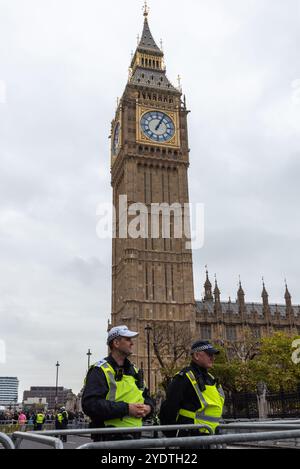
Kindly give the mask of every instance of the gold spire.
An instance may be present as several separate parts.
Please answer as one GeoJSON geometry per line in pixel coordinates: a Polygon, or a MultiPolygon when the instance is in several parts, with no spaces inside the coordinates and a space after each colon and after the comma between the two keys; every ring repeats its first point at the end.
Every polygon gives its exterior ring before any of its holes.
{"type": "Polygon", "coordinates": [[[145,0],[143,8],[144,13],[143,14],[145,18],[147,18],[149,14],[150,10],[150,8],[148,6],[147,0],[145,0]]]}

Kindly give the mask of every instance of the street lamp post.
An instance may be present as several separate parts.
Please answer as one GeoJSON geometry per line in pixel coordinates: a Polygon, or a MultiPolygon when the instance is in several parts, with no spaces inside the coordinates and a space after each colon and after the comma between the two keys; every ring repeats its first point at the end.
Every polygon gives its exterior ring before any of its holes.
{"type": "Polygon", "coordinates": [[[59,367],[60,365],[58,361],[57,360],[56,367],[56,384],[55,401],[55,410],[57,409],[58,399],[58,377],[59,367]]]}
{"type": "Polygon", "coordinates": [[[92,354],[89,348],[88,351],[86,355],[88,356],[88,371],[90,367],[90,358],[92,354]]]}
{"type": "Polygon", "coordinates": [[[147,334],[147,354],[148,372],[148,387],[150,393],[151,391],[151,377],[150,354],[150,332],[152,331],[152,327],[148,324],[145,328],[145,330],[147,334]]]}

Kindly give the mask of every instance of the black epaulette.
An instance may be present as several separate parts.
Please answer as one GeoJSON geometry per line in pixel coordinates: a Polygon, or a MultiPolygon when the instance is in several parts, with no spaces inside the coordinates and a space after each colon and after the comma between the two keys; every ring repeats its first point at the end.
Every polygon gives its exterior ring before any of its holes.
{"type": "Polygon", "coordinates": [[[185,376],[187,373],[188,372],[192,369],[191,366],[188,366],[186,367],[179,372],[178,375],[183,376],[185,376]]]}

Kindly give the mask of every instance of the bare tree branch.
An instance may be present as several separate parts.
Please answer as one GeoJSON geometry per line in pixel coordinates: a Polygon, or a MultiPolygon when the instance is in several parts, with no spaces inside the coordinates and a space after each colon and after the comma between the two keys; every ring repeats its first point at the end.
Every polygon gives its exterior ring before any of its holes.
{"type": "Polygon", "coordinates": [[[155,355],[161,368],[161,373],[163,377],[163,384],[168,382],[187,360],[189,355],[191,343],[190,329],[188,324],[184,323],[168,322],[157,322],[153,324],[153,346],[155,355]]]}

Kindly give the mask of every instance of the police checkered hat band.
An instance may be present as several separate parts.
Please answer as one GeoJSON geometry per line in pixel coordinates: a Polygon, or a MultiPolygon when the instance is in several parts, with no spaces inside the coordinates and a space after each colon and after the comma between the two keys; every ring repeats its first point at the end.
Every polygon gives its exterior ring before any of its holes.
{"type": "Polygon", "coordinates": [[[123,326],[125,325],[121,326],[118,326],[113,328],[109,331],[107,341],[107,345],[109,345],[113,340],[118,338],[120,337],[124,337],[133,338],[138,336],[138,332],[130,331],[127,326],[123,326]]]}
{"type": "Polygon", "coordinates": [[[193,347],[193,352],[197,352],[202,351],[212,350],[214,348],[210,345],[203,345],[205,346],[201,346],[194,348],[193,347]]]}
{"type": "Polygon", "coordinates": [[[199,352],[203,351],[207,352],[211,354],[219,354],[220,352],[212,346],[209,342],[205,341],[198,341],[194,343],[193,342],[191,349],[191,354],[196,353],[194,352],[199,352]]]}

